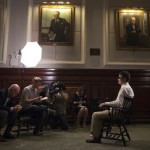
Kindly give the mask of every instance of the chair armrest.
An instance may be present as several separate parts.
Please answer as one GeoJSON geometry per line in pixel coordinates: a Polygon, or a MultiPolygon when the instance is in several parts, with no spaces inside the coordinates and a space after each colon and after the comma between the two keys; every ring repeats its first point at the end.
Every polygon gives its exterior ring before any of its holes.
{"type": "Polygon", "coordinates": [[[101,110],[110,110],[110,106],[105,106],[101,108],[103,109],[101,110]]]}

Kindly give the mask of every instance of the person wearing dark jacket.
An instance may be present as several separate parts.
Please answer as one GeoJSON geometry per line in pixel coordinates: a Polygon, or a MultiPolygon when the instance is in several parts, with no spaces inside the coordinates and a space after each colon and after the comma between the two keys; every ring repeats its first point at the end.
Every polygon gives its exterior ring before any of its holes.
{"type": "Polygon", "coordinates": [[[54,19],[51,20],[50,29],[49,28],[49,33],[48,37],[49,35],[49,39],[50,41],[59,42],[68,42],[67,40],[67,36],[69,32],[70,27],[70,23],[69,23],[63,18],[59,17],[60,13],[59,11],[55,11],[53,17],[54,15],[54,19]]]}
{"type": "MultiPolygon", "coordinates": [[[[6,123],[7,121],[7,125],[3,135],[3,137],[7,139],[12,139],[16,137],[11,133],[11,131],[12,129],[16,119],[17,113],[18,112],[23,108],[15,102],[16,99],[15,98],[19,93],[20,92],[20,88],[18,84],[13,84],[7,89],[8,88],[4,89],[0,89],[0,121],[1,119],[0,124],[0,130],[6,123]]],[[[1,134],[0,136],[1,138],[1,134]]]]}
{"type": "Polygon", "coordinates": [[[136,18],[135,17],[131,17],[130,19],[130,23],[126,25],[127,39],[127,45],[132,46],[140,45],[139,44],[139,38],[141,31],[141,30],[139,26],[136,22],[136,18]]]}

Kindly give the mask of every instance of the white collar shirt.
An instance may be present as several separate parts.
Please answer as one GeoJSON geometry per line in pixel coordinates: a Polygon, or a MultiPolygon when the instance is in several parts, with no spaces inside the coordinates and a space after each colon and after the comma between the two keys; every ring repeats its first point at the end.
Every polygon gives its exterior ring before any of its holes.
{"type": "Polygon", "coordinates": [[[126,83],[125,83],[122,85],[121,86],[120,91],[119,89],[118,95],[116,99],[116,100],[109,102],[105,102],[106,105],[109,106],[122,107],[123,105],[124,97],[134,98],[132,97],[134,97],[134,93],[132,88],[131,87],[127,81],[126,83]]]}

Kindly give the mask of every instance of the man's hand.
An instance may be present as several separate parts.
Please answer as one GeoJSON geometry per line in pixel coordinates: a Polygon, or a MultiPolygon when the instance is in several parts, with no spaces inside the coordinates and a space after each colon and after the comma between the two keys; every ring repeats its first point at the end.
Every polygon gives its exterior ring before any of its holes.
{"type": "Polygon", "coordinates": [[[22,106],[20,105],[15,105],[17,106],[13,107],[12,111],[19,112],[22,108],[22,106]]]}
{"type": "Polygon", "coordinates": [[[105,106],[105,103],[102,103],[98,106],[101,108],[105,106]]]}
{"type": "Polygon", "coordinates": [[[41,103],[42,101],[42,96],[40,96],[36,98],[35,101],[37,103],[41,103]]]}

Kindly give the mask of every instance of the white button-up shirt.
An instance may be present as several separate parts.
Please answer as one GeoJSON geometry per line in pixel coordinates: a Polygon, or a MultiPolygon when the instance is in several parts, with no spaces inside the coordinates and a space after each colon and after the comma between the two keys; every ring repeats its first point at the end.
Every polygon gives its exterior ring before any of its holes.
{"type": "Polygon", "coordinates": [[[124,97],[134,98],[132,97],[134,97],[134,93],[132,88],[131,87],[127,81],[125,84],[124,82],[123,86],[122,84],[120,89],[117,97],[116,100],[109,102],[105,102],[106,105],[109,106],[122,107],[123,105],[124,97]]]}

